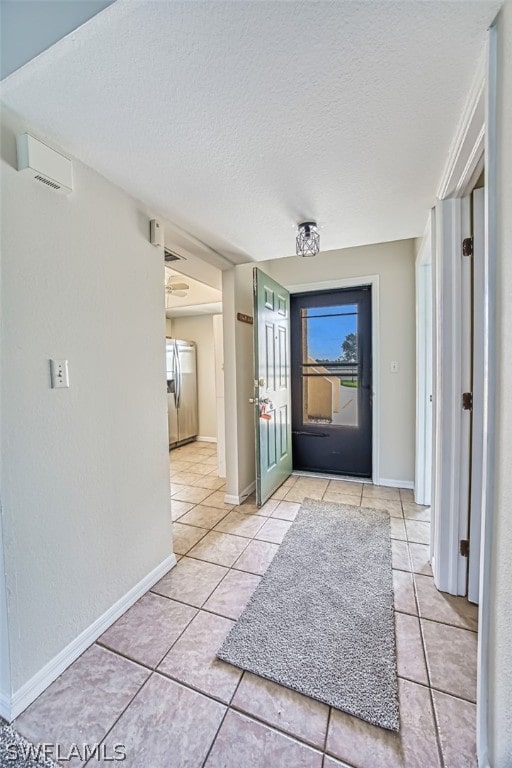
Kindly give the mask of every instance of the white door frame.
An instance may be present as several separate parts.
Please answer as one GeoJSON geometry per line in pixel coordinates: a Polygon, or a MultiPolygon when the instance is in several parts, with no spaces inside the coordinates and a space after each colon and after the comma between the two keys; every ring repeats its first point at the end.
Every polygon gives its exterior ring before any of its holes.
{"type": "Polygon", "coordinates": [[[432,396],[433,390],[432,367],[433,323],[432,312],[432,300],[433,252],[435,241],[435,210],[431,211],[416,262],[416,376],[416,459],[414,492],[416,503],[429,506],[431,502],[432,470],[432,396]]]}
{"type": "Polygon", "coordinates": [[[366,276],[342,278],[306,284],[285,284],[286,289],[292,294],[297,293],[348,288],[355,288],[367,285],[371,286],[372,316],[372,480],[375,485],[387,484],[393,485],[394,481],[383,480],[380,475],[380,402],[381,394],[380,371],[380,329],[379,288],[379,274],[366,276]]]}

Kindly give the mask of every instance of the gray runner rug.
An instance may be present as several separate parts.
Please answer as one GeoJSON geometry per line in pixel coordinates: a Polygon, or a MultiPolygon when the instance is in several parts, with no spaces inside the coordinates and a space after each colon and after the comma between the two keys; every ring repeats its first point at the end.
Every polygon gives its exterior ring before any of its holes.
{"type": "Polygon", "coordinates": [[[389,513],[377,510],[306,499],[272,562],[245,609],[217,654],[220,659],[330,705],[371,723],[393,731],[399,731],[398,695],[389,513]]]}

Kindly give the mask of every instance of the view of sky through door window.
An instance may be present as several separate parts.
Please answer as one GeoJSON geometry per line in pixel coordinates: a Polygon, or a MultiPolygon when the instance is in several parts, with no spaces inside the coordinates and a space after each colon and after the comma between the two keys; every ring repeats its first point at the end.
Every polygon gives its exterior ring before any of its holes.
{"type": "Polygon", "coordinates": [[[358,426],[358,308],[355,304],[327,307],[302,309],[302,342],[303,420],[305,424],[329,424],[335,426],[358,426]]]}

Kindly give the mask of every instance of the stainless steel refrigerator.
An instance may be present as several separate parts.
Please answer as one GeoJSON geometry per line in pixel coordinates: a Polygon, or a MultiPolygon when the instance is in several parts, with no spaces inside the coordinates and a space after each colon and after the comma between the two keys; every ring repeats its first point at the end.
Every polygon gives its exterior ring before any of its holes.
{"type": "Polygon", "coordinates": [[[192,342],[168,338],[166,345],[168,419],[169,429],[169,444],[171,448],[193,440],[198,434],[197,376],[196,353],[196,344],[192,342]]]}

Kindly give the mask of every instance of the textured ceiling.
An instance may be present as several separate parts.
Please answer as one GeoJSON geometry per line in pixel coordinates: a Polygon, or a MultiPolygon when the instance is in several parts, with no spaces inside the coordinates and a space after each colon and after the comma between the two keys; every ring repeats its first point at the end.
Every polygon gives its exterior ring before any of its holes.
{"type": "Polygon", "coordinates": [[[6,79],[2,89],[4,102],[44,136],[51,139],[169,219],[233,261],[259,260],[293,254],[296,221],[313,216],[321,225],[322,250],[418,236],[422,232],[484,43],[486,30],[501,3],[490,0],[374,0],[335,0],[331,2],[216,2],[155,2],[118,0],[113,5],[6,79]]]}

